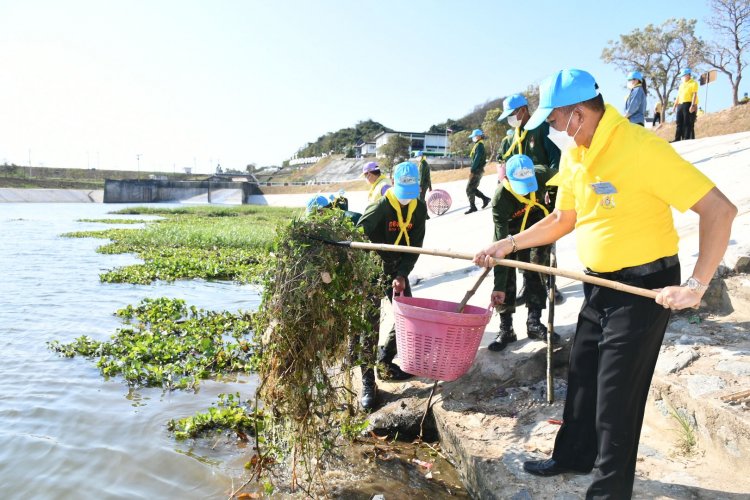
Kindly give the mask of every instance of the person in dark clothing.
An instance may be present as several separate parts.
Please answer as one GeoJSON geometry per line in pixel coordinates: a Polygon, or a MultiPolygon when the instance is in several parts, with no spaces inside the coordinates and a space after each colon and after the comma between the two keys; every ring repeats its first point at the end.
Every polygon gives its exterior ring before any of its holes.
{"type": "Polygon", "coordinates": [[[469,180],[467,184],[466,191],[470,206],[468,211],[464,214],[470,214],[478,210],[475,204],[475,197],[479,197],[483,200],[482,209],[486,208],[490,201],[490,198],[483,194],[478,188],[484,172],[484,168],[486,164],[486,154],[483,140],[484,135],[481,129],[475,129],[469,137],[475,142],[470,154],[472,161],[469,180]]]}
{"type": "MultiPolygon", "coordinates": [[[[558,171],[561,153],[559,149],[549,138],[549,125],[545,122],[530,130],[524,129],[531,116],[528,106],[528,101],[523,94],[513,94],[505,99],[503,103],[503,112],[498,118],[498,122],[506,119],[513,132],[511,140],[505,145],[501,144],[497,159],[501,169],[505,167],[506,160],[516,154],[523,154],[529,157],[534,165],[539,165],[546,168],[551,179],[558,171]]],[[[546,278],[539,273],[523,272],[523,285],[516,298],[516,305],[522,305],[526,300],[526,292],[529,280],[533,280],[543,282],[544,286],[548,285],[546,278]]],[[[540,198],[549,210],[554,205],[557,188],[547,184],[540,198]]],[[[532,251],[532,255],[536,258],[544,257],[544,260],[532,260],[538,264],[548,266],[550,262],[550,249],[545,252],[532,251]]],[[[560,291],[555,288],[555,303],[560,305],[565,299],[560,291]]],[[[534,283],[532,287],[537,288],[539,283],[534,283]]]]}
{"type": "MultiPolygon", "coordinates": [[[[417,164],[410,162],[404,162],[394,167],[394,186],[386,192],[385,196],[368,207],[358,222],[371,242],[418,247],[423,245],[426,223],[428,217],[426,203],[419,198],[419,174],[417,164]]],[[[418,259],[419,254],[388,252],[378,252],[383,262],[383,273],[388,284],[386,295],[391,302],[394,293],[412,296],[408,277],[418,259]]],[[[379,368],[378,376],[383,380],[405,380],[412,377],[392,361],[397,354],[395,327],[389,334],[384,346],[379,347],[377,359],[379,368]]],[[[376,405],[377,391],[374,371],[368,370],[363,375],[363,407],[372,409],[376,405]]],[[[373,315],[370,319],[374,331],[379,332],[379,313],[373,315]]],[[[380,304],[381,297],[372,297],[373,303],[380,304]]]]}
{"type": "Polygon", "coordinates": [[[424,151],[417,151],[416,156],[421,157],[418,164],[419,174],[420,198],[423,202],[426,198],[426,191],[432,191],[430,167],[426,159],[426,155],[424,151]]]}
{"type": "MultiPolygon", "coordinates": [[[[549,213],[547,208],[542,204],[549,171],[544,165],[535,165],[527,155],[513,155],[506,163],[506,177],[499,185],[493,198],[494,241],[499,241],[511,234],[517,233],[541,220],[549,213]]],[[[503,266],[495,266],[494,271],[495,282],[491,300],[501,318],[500,331],[496,339],[487,348],[492,351],[502,351],[508,344],[516,341],[517,337],[513,329],[512,315],[515,311],[516,301],[516,271],[503,266]]],[[[537,278],[538,273],[530,271],[523,271],[524,276],[528,273],[535,275],[526,281],[527,335],[530,339],[546,340],[547,329],[541,322],[541,314],[546,305],[547,293],[544,281],[537,278]]],[[[550,246],[546,245],[511,253],[508,258],[525,262],[541,263],[549,261],[550,246]]]]}
{"type": "Polygon", "coordinates": [[[349,202],[345,195],[345,191],[341,188],[336,195],[330,195],[331,205],[335,208],[340,209],[344,211],[348,211],[349,207],[349,202]]]}

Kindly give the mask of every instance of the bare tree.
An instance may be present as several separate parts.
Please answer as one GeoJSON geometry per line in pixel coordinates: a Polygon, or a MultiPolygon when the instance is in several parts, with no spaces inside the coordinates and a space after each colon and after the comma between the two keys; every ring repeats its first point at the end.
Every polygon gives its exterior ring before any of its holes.
{"type": "Polygon", "coordinates": [[[708,25],[716,35],[717,39],[711,42],[707,49],[704,60],[708,64],[722,72],[729,78],[732,89],[733,105],[739,105],[739,90],[743,70],[747,64],[747,50],[750,43],[750,0],[710,0],[710,5],[713,15],[705,20],[708,25]]]}
{"type": "Polygon", "coordinates": [[[670,19],[658,26],[651,24],[642,29],[637,29],[620,37],[619,41],[609,41],[601,56],[603,62],[612,63],[624,72],[638,70],[644,75],[649,92],[653,92],[662,104],[664,110],[668,109],[669,97],[679,86],[678,74],[681,69],[689,67],[694,69],[697,64],[704,60],[705,43],[695,35],[696,20],[678,19],[670,19]]]}

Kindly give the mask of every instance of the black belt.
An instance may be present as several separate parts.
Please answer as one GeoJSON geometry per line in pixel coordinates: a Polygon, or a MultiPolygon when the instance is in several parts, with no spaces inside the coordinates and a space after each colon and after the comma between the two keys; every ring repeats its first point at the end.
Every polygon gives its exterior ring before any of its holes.
{"type": "Polygon", "coordinates": [[[677,255],[664,257],[648,263],[636,266],[628,267],[616,271],[599,273],[587,268],[585,271],[586,274],[612,280],[619,281],[642,277],[651,274],[662,271],[679,264],[679,260],[677,255]]]}

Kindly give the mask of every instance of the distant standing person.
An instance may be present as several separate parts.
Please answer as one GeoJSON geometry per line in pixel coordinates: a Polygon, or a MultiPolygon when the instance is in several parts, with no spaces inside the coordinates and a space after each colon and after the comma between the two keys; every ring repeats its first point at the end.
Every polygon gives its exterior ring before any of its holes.
{"type": "Polygon", "coordinates": [[[638,125],[645,126],[646,100],[646,96],[647,92],[644,79],[640,71],[634,71],[629,73],[627,78],[629,91],[624,108],[624,115],[630,122],[638,125]]]}
{"type": "Polygon", "coordinates": [[[391,187],[388,178],[383,175],[378,164],[375,162],[368,162],[363,168],[363,174],[366,180],[371,186],[368,195],[368,205],[376,202],[385,195],[386,191],[391,187]]]}
{"type": "Polygon", "coordinates": [[[482,209],[486,208],[491,199],[482,193],[478,188],[480,182],[483,175],[486,162],[486,154],[483,141],[484,137],[484,133],[480,129],[476,129],[471,133],[470,137],[474,143],[474,145],[470,153],[470,157],[472,161],[469,180],[467,184],[466,193],[469,201],[470,207],[464,214],[470,214],[478,210],[475,204],[475,197],[479,197],[483,200],[482,209]]]}
{"type": "Polygon", "coordinates": [[[432,191],[430,167],[426,159],[426,155],[424,151],[418,151],[416,155],[421,157],[418,166],[419,173],[420,199],[424,201],[427,190],[432,191]]]}
{"type": "Polygon", "coordinates": [[[683,82],[679,86],[678,96],[673,109],[676,113],[676,130],[674,142],[682,140],[695,139],[694,126],[697,109],[698,93],[699,87],[698,82],[693,79],[689,68],[685,68],[679,74],[683,82]]]}
{"type": "Polygon", "coordinates": [[[662,120],[661,118],[662,116],[662,105],[661,101],[658,100],[655,105],[654,108],[654,114],[652,122],[652,126],[654,129],[657,125],[657,121],[660,125],[662,120]]]}

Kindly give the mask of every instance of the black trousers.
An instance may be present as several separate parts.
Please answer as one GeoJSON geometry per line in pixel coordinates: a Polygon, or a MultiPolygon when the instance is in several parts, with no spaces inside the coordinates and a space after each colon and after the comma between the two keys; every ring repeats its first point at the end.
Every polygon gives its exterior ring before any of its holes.
{"type": "Polygon", "coordinates": [[[694,139],[694,124],[697,113],[690,113],[691,102],[686,102],[678,105],[676,116],[676,122],[675,141],[694,139]]]}
{"type": "MultiPolygon", "coordinates": [[[[562,425],[557,435],[552,457],[561,465],[579,470],[589,470],[597,466],[593,481],[587,492],[586,499],[630,499],[632,492],[638,446],[648,392],[659,351],[671,313],[651,299],[584,283],[584,301],[579,316],[570,357],[568,385],[562,425]]],[[[650,289],[679,284],[680,266],[678,264],[642,277],[622,280],[636,286],[650,289]]],[[[613,273],[600,275],[609,279],[622,278],[613,273]]]]}

